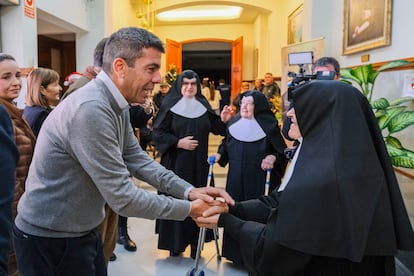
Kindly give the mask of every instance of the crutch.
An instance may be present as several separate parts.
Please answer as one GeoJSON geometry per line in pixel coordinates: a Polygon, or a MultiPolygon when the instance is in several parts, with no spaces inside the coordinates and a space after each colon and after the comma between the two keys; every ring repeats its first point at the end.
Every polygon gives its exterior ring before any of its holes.
{"type": "Polygon", "coordinates": [[[270,184],[270,177],[271,169],[267,169],[265,184],[265,191],[264,195],[267,196],[268,196],[270,184]]]}
{"type": "MultiPolygon", "coordinates": [[[[209,157],[209,165],[210,163],[209,170],[207,180],[207,185],[208,187],[211,186],[212,172],[213,166],[215,162],[215,156],[213,155],[209,157]]],[[[217,227],[213,229],[213,234],[215,242],[217,257],[218,260],[221,260],[221,257],[219,249],[218,240],[219,235],[218,228],[219,227],[217,227]]]]}
{"type": "MultiPolygon", "coordinates": [[[[195,261],[195,265],[188,271],[186,275],[189,276],[204,276],[204,272],[203,270],[199,268],[199,263],[201,252],[204,246],[205,239],[206,229],[205,227],[200,228],[200,229],[197,247],[197,249],[195,261]]],[[[215,162],[215,157],[210,155],[209,159],[209,163],[210,165],[207,180],[207,187],[209,187],[211,183],[212,175],[212,169],[215,162]]],[[[221,260],[221,256],[219,251],[218,242],[218,228],[216,227],[213,231],[215,242],[218,260],[221,260]]]]}

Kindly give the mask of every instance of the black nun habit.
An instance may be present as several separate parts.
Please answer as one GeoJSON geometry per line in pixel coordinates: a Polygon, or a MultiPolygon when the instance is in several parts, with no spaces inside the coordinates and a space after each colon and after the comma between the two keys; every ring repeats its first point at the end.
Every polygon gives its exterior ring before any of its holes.
{"type": "MultiPolygon", "coordinates": [[[[209,165],[207,162],[208,156],[208,137],[210,132],[219,135],[225,135],[225,125],[220,118],[211,108],[207,100],[201,93],[201,86],[199,77],[193,70],[185,70],[179,75],[166,96],[163,101],[159,111],[154,119],[153,130],[153,140],[157,148],[161,154],[161,164],[165,167],[175,172],[178,176],[187,181],[196,187],[202,187],[206,186],[209,165]],[[193,100],[191,100],[182,96],[182,88],[183,78],[190,79],[195,78],[197,82],[197,92],[193,100]],[[180,139],[187,136],[193,136],[199,143],[198,147],[193,151],[177,148],[177,144],[180,139]]],[[[159,235],[158,249],[162,249],[169,250],[173,253],[182,253],[189,244],[196,248],[199,229],[192,219],[189,217],[184,221],[157,220],[156,225],[156,231],[159,235]]],[[[205,237],[207,241],[211,241],[213,236],[210,230],[205,237]]]]}
{"type": "MultiPolygon", "coordinates": [[[[240,99],[251,96],[254,101],[254,118],[250,119],[242,118],[239,111],[228,123],[226,138],[220,146],[218,152],[222,155],[218,163],[223,167],[229,163],[229,168],[226,185],[226,191],[237,201],[242,201],[257,198],[264,194],[265,189],[266,173],[261,167],[262,160],[268,155],[274,155],[276,158],[270,177],[270,192],[279,185],[287,163],[283,153],[286,146],[284,141],[281,135],[277,120],[271,111],[266,98],[261,92],[253,91],[248,91],[240,95],[240,99]]],[[[239,243],[227,234],[225,229],[223,240],[223,256],[237,264],[243,264],[240,254],[239,243]]]]}
{"type": "Polygon", "coordinates": [[[241,253],[251,275],[351,275],[355,276],[378,275],[395,275],[394,256],[397,250],[414,250],[414,236],[389,156],[375,117],[367,100],[360,91],[349,85],[336,81],[313,81],[294,90],[291,97],[302,136],[301,148],[296,152],[297,158],[293,168],[293,173],[282,193],[274,190],[269,197],[238,203],[230,210],[230,214],[221,214],[219,223],[241,243],[241,253]]]}

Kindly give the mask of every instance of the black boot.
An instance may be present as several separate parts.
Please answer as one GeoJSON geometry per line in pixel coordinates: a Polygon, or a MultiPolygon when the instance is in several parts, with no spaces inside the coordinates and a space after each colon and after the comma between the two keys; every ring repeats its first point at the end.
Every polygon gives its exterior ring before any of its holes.
{"type": "Polygon", "coordinates": [[[112,254],[109,259],[110,262],[112,262],[116,260],[117,259],[117,255],[116,257],[115,253],[112,253],[112,254]]]}
{"type": "Polygon", "coordinates": [[[124,221],[125,217],[124,216],[121,220],[121,216],[119,217],[120,223],[122,220],[122,225],[118,224],[118,236],[117,243],[122,244],[127,251],[136,251],[137,249],[135,242],[133,242],[130,238],[128,234],[127,229],[126,221],[124,221]]]}

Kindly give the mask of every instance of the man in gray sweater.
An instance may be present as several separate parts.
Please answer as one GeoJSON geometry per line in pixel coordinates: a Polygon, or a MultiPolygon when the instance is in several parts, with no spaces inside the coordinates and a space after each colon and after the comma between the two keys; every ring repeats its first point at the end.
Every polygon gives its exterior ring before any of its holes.
{"type": "Polygon", "coordinates": [[[183,220],[188,216],[197,217],[210,205],[224,204],[212,198],[223,197],[228,204],[233,202],[230,196],[221,189],[209,188],[195,188],[153,160],[139,146],[130,125],[128,103],[144,102],[156,83],[161,81],[160,69],[161,55],[165,50],[159,38],[145,30],[131,27],[121,29],[110,36],[105,46],[102,71],[91,81],[58,105],[45,121],[38,137],[34,154],[26,184],[26,190],[18,204],[18,215],[15,221],[14,240],[19,268],[23,275],[107,275],[102,249],[102,241],[96,228],[103,219],[105,201],[116,212],[124,216],[133,216],[151,219],[160,218],[183,220]],[[183,199],[182,200],[155,194],[136,187],[129,175],[134,176],[150,184],[159,190],[183,199]]]}

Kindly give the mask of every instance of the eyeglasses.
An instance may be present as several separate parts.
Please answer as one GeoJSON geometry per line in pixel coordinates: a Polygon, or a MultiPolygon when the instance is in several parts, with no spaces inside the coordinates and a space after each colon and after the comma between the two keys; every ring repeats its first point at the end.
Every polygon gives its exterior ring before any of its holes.
{"type": "Polygon", "coordinates": [[[249,106],[250,105],[254,105],[254,102],[241,101],[240,104],[241,105],[245,105],[249,106]]]}

